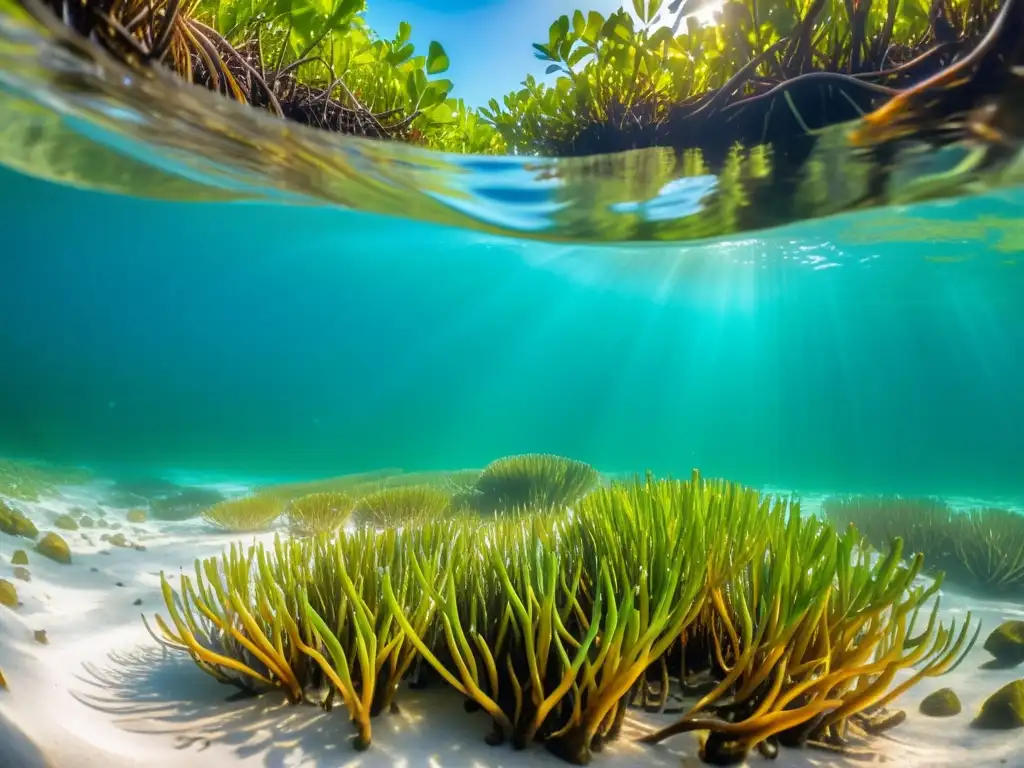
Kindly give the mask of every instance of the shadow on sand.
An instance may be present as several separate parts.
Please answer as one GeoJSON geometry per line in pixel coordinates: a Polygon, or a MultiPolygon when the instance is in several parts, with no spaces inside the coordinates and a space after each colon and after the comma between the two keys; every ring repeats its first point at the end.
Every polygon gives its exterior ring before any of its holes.
{"type": "MultiPolygon", "coordinates": [[[[366,753],[355,752],[348,741],[354,732],[343,707],[338,704],[330,714],[312,705],[290,706],[278,692],[240,700],[228,700],[237,690],[220,684],[197,669],[189,657],[160,648],[139,647],[129,652],[111,653],[103,665],[86,664],[71,695],[86,705],[111,716],[115,726],[129,733],[151,735],[182,751],[182,765],[209,749],[223,755],[226,748],[237,760],[258,761],[268,768],[294,768],[309,766],[337,768],[410,768],[428,765],[432,768],[557,766],[562,764],[539,745],[519,753],[507,747],[490,748],[483,743],[491,724],[484,713],[466,714],[459,696],[447,689],[401,690],[399,713],[380,716],[374,720],[373,744],[366,753]]],[[[610,765],[643,765],[652,768],[679,768],[679,752],[647,749],[635,744],[639,726],[627,723],[627,731],[606,761],[610,765]]]]}
{"type": "Polygon", "coordinates": [[[46,756],[38,745],[31,739],[14,723],[0,711],[0,766],[18,766],[18,768],[55,768],[54,763],[46,756]]]}
{"type": "MultiPolygon", "coordinates": [[[[492,728],[485,713],[466,714],[460,697],[448,688],[400,691],[400,712],[375,718],[372,748],[360,754],[348,743],[354,732],[343,706],[337,705],[330,714],[313,705],[289,705],[281,693],[273,692],[257,697],[236,699],[237,689],[220,684],[198,670],[189,657],[157,647],[140,646],[131,651],[110,653],[102,666],[83,662],[84,672],[71,694],[80,702],[111,717],[114,725],[127,733],[151,736],[183,754],[176,762],[191,765],[207,750],[218,755],[211,763],[224,764],[225,757],[273,768],[466,768],[555,768],[566,765],[538,745],[524,751],[485,746],[484,739],[492,728]]],[[[650,731],[653,724],[628,715],[621,738],[593,761],[611,768],[696,768],[704,765],[697,756],[696,740],[692,733],[653,748],[636,744],[636,739],[650,731]]],[[[784,750],[776,763],[782,768],[827,768],[856,765],[862,761],[810,750],[784,750]]],[[[747,764],[754,767],[771,763],[753,754],[747,764]]],[[[889,762],[881,754],[868,762],[889,762]]]]}

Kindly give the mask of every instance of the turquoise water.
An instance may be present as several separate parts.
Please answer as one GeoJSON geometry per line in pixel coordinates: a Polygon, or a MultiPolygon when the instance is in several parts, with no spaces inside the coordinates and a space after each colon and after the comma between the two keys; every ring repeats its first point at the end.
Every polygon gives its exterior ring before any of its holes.
{"type": "Polygon", "coordinates": [[[181,471],[221,477],[312,477],[388,467],[411,470],[478,467],[503,454],[540,451],[570,455],[608,471],[706,472],[748,483],[807,491],[900,492],[1024,500],[1024,263],[1006,231],[979,238],[977,228],[993,218],[1020,222],[1024,194],[1013,193],[849,218],[824,220],[706,245],[568,245],[522,241],[332,208],[260,203],[168,203],[76,190],[0,171],[5,236],[0,274],[0,453],[88,465],[109,474],[181,471]],[[915,241],[886,239],[884,227],[904,220],[915,241]],[[930,221],[942,237],[921,230],[930,221]]]}

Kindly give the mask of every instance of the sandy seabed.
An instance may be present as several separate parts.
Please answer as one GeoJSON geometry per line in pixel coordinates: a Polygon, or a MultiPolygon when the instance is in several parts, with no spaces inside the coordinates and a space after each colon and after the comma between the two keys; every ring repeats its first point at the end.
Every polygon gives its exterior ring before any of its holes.
{"type": "MultiPolygon", "coordinates": [[[[0,691],[0,768],[75,768],[261,766],[268,768],[487,768],[566,765],[537,745],[522,752],[483,743],[490,729],[486,714],[465,714],[460,696],[444,688],[400,691],[400,713],[374,719],[372,747],[365,753],[354,752],[348,740],[352,730],[342,706],[327,714],[315,706],[290,706],[278,695],[227,701],[234,691],[201,672],[186,655],[165,651],[147,634],[139,614],[166,613],[158,584],[160,571],[175,574],[198,558],[215,555],[240,537],[208,530],[202,522],[129,524],[123,508],[103,506],[108,521],[119,521],[128,540],[146,549],[115,547],[101,540],[101,528],[61,533],[72,548],[73,564],[61,566],[31,551],[32,542],[0,534],[0,575],[16,585],[21,603],[15,610],[0,607],[0,665],[9,687],[0,691]],[[29,551],[31,582],[13,579],[10,557],[16,548],[29,551]],[[34,631],[46,630],[48,644],[35,641],[34,631]]],[[[897,766],[1005,766],[1024,768],[1024,731],[992,732],[973,730],[970,723],[985,698],[1005,683],[1024,675],[1024,670],[986,670],[980,666],[991,657],[980,647],[986,634],[1006,619],[1024,619],[1024,602],[986,600],[944,588],[942,618],[962,620],[969,610],[983,622],[982,636],[963,664],[949,675],[923,681],[893,704],[908,711],[907,722],[871,743],[878,761],[897,766]],[[929,693],[947,685],[957,692],[965,707],[959,716],[932,720],[918,713],[919,700],[929,693]]],[[[638,713],[629,715],[621,738],[593,758],[592,765],[619,768],[699,766],[696,737],[687,733],[653,748],[635,743],[635,738],[673,718],[638,713]]],[[[101,506],[94,490],[67,488],[62,496],[30,504],[15,502],[43,531],[53,530],[53,518],[78,505],[91,512],[101,506]]],[[[865,762],[813,750],[782,750],[774,762],[755,755],[746,764],[781,767],[861,765],[865,762]]],[[[269,539],[273,533],[242,540],[269,539]]]]}

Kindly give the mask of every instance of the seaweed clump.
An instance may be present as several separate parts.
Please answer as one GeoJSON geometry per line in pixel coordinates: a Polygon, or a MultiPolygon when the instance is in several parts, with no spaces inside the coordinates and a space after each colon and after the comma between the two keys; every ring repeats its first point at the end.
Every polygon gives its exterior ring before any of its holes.
{"type": "Polygon", "coordinates": [[[584,462],[548,454],[525,454],[501,458],[486,466],[474,484],[472,502],[479,510],[487,512],[535,508],[563,507],[571,505],[597,486],[599,478],[597,470],[584,462]]]}
{"type": "Polygon", "coordinates": [[[328,492],[324,491],[304,495],[288,503],[286,512],[288,519],[290,532],[294,535],[306,536],[334,532],[343,526],[352,513],[355,503],[354,497],[342,492],[328,492]]]}
{"type": "Polygon", "coordinates": [[[489,742],[524,748],[537,741],[570,763],[583,764],[619,733],[630,704],[664,709],[673,681],[687,686],[695,675],[707,681],[702,697],[674,724],[645,739],[653,744],[685,730],[706,732],[701,755],[716,764],[739,763],[753,748],[772,754],[781,746],[811,745],[842,751],[850,734],[871,735],[901,722],[901,713],[887,711],[888,704],[922,679],[941,675],[956,666],[977,638],[970,615],[948,626],[939,621],[939,581],[920,584],[921,555],[905,563],[900,539],[879,559],[853,527],[838,531],[825,521],[801,515],[798,504],[694,473],[687,482],[648,477],[593,490],[575,503],[572,516],[559,507],[515,511],[504,515],[443,517],[400,528],[368,528],[244,548],[195,564],[193,575],[182,574],[177,591],[163,575],[162,588],[169,621],[156,617],[160,641],[192,655],[199,667],[219,680],[256,692],[279,690],[292,702],[312,701],[328,709],[340,700],[356,726],[355,747],[369,746],[373,717],[394,709],[401,679],[427,668],[492,720],[489,742]]]}
{"type": "Polygon", "coordinates": [[[396,621],[379,574],[387,573],[396,586],[391,599],[407,615],[406,624],[415,635],[428,635],[435,607],[407,566],[414,547],[435,551],[440,530],[407,533],[400,543],[395,532],[364,529],[350,533],[284,541],[276,537],[272,548],[232,546],[223,556],[196,563],[193,576],[182,574],[177,594],[162,573],[161,584],[171,624],[156,615],[160,643],[188,652],[200,667],[218,680],[252,692],[280,689],[293,704],[309,699],[308,690],[326,685],[329,693],[316,702],[329,711],[337,699],[346,707],[357,730],[354,746],[364,750],[371,741],[370,717],[392,709],[393,697],[416,657],[414,645],[396,621]]]}
{"type": "Polygon", "coordinates": [[[362,522],[381,527],[392,527],[435,519],[444,516],[452,507],[452,496],[439,487],[427,485],[413,485],[381,488],[361,498],[355,506],[355,514],[362,522]]]}
{"type": "Polygon", "coordinates": [[[1003,595],[1019,595],[1024,593],[1024,515],[1006,509],[980,508],[960,513],[941,500],[892,497],[859,496],[827,499],[821,508],[829,518],[841,524],[850,523],[856,526],[873,546],[882,550],[895,536],[903,540],[907,551],[925,553],[930,572],[942,571],[951,582],[982,591],[1003,595]]]}
{"type": "Polygon", "coordinates": [[[268,495],[257,494],[249,496],[221,501],[201,513],[204,520],[222,529],[234,532],[251,532],[268,530],[284,511],[284,503],[281,499],[268,495]]]}

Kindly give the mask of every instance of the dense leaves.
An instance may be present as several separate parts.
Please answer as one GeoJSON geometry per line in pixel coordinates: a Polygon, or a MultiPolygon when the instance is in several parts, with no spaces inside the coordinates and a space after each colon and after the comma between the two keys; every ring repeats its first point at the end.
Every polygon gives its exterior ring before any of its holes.
{"type": "Polygon", "coordinates": [[[664,7],[660,0],[632,0],[635,16],[622,9],[606,17],[594,11],[561,17],[551,24],[546,41],[534,44],[535,56],[548,64],[546,73],[559,75],[550,85],[528,75],[521,89],[489,103],[482,113],[495,125],[513,151],[576,154],[662,145],[685,148],[717,149],[720,157],[734,144],[773,143],[773,126],[783,134],[801,133],[855,117],[945,66],[983,35],[1001,3],[994,0],[727,0],[714,15],[715,24],[701,24],[693,14],[713,4],[703,0],[675,0],[664,7]],[[785,106],[774,102],[785,92],[785,106]]]}
{"type": "MultiPolygon", "coordinates": [[[[959,60],[983,38],[1002,0],[725,0],[634,0],[611,14],[580,10],[556,18],[533,52],[546,68],[544,77],[527,75],[520,88],[476,111],[452,95],[448,54],[437,40],[418,53],[405,21],[390,38],[371,30],[364,19],[365,0],[202,0],[186,5],[174,0],[44,0],[58,17],[132,66],[165,63],[185,79],[292,120],[338,132],[399,139],[457,153],[584,154],[654,146],[702,150],[712,167],[720,166],[735,146],[769,145],[786,155],[805,157],[810,135],[818,129],[861,116],[959,60]]],[[[990,70],[974,78],[981,86],[1002,87],[990,70]]],[[[972,108],[978,99],[960,100],[972,108]]]]}

